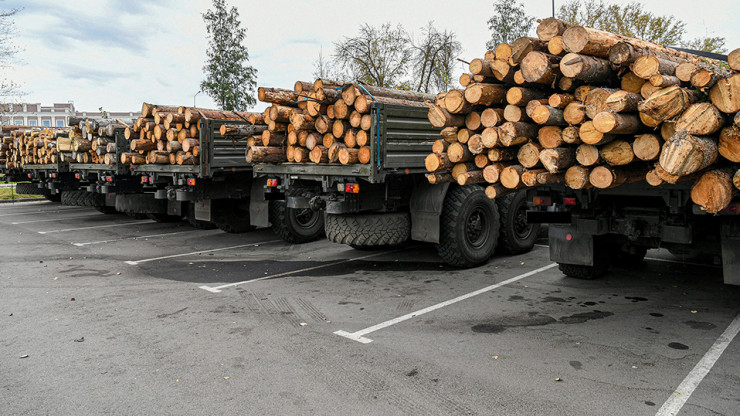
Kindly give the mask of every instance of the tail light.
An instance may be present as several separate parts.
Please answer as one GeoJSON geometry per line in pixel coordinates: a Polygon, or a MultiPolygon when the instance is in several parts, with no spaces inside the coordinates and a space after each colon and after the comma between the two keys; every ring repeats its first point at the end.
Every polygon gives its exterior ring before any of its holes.
{"type": "Polygon", "coordinates": [[[552,205],[552,199],[549,197],[545,197],[535,196],[533,199],[533,204],[536,206],[548,206],[552,205]]]}
{"type": "Polygon", "coordinates": [[[345,187],[345,192],[348,193],[359,193],[360,188],[359,185],[360,184],[346,184],[345,187]]]}
{"type": "Polygon", "coordinates": [[[196,179],[192,178],[186,180],[188,186],[195,186],[196,184],[196,179]]]}
{"type": "Polygon", "coordinates": [[[76,175],[75,173],[75,179],[81,179],[81,174],[77,173],[76,175]]]}
{"type": "Polygon", "coordinates": [[[267,187],[277,187],[278,185],[278,179],[268,179],[267,182],[267,187]]]}
{"type": "Polygon", "coordinates": [[[141,183],[147,183],[149,178],[146,176],[142,176],[141,179],[141,183]]]}
{"type": "Polygon", "coordinates": [[[564,205],[569,206],[575,206],[577,203],[577,201],[575,197],[564,197],[563,200],[564,205]]]}

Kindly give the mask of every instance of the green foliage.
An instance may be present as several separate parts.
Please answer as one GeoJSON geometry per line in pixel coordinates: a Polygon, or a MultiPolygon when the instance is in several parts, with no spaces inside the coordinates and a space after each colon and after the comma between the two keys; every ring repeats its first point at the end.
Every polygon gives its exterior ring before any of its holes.
{"type": "Polygon", "coordinates": [[[491,38],[487,43],[487,48],[491,50],[501,43],[510,43],[517,39],[528,35],[531,31],[535,18],[525,14],[523,4],[510,0],[496,0],[493,5],[495,13],[488,21],[488,26],[491,31],[491,38]]]}
{"type": "Polygon", "coordinates": [[[641,4],[634,2],[626,4],[610,4],[594,0],[571,0],[560,7],[558,18],[570,24],[587,26],[631,37],[635,37],[664,45],[678,45],[685,33],[686,24],[682,21],[671,16],[657,16],[643,9],[641,4]]]}
{"type": "Polygon", "coordinates": [[[689,49],[702,51],[721,54],[726,53],[727,49],[724,47],[725,43],[725,37],[701,37],[687,41],[683,41],[681,44],[682,47],[689,49]]]}
{"type": "Polygon", "coordinates": [[[249,56],[247,48],[243,45],[246,35],[246,29],[242,28],[236,7],[227,8],[225,0],[213,0],[213,8],[202,15],[205,22],[209,40],[207,55],[208,59],[204,67],[206,78],[199,87],[206,93],[224,110],[242,110],[250,107],[256,103],[255,95],[257,70],[249,64],[249,56]]]}

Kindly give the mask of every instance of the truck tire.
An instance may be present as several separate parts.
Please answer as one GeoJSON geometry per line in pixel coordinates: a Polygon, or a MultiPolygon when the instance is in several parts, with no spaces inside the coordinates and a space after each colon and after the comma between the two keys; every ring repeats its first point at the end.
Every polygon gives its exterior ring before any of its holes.
{"type": "Polygon", "coordinates": [[[571,264],[559,263],[558,266],[560,271],[566,276],[578,279],[591,280],[601,276],[607,272],[609,267],[601,264],[594,266],[575,265],[571,264]]]}
{"type": "Polygon", "coordinates": [[[499,239],[497,249],[509,254],[521,254],[529,251],[533,248],[540,231],[540,224],[529,224],[526,220],[527,202],[526,195],[526,191],[521,191],[496,199],[500,218],[499,239]]]}
{"type": "Polygon", "coordinates": [[[309,209],[297,209],[287,208],[285,201],[271,201],[269,207],[269,216],[273,231],[276,235],[288,243],[299,244],[317,240],[324,236],[324,216],[323,212],[309,209]]]}
{"type": "Polygon", "coordinates": [[[49,189],[43,189],[44,193],[43,194],[44,198],[52,202],[60,202],[61,200],[61,193],[58,193],[52,194],[52,191],[49,189]]]}
{"type": "Polygon", "coordinates": [[[488,198],[482,188],[478,186],[452,186],[448,191],[444,201],[442,214],[440,220],[440,243],[436,245],[439,256],[448,264],[459,267],[472,267],[486,262],[494,254],[499,236],[499,215],[496,203],[488,198]]]}
{"type": "Polygon", "coordinates": [[[43,195],[43,189],[38,188],[37,183],[17,183],[15,186],[15,193],[21,195],[43,195]]]}
{"type": "Polygon", "coordinates": [[[211,203],[215,205],[212,210],[212,222],[220,229],[228,233],[242,233],[250,231],[256,228],[250,224],[249,205],[249,200],[231,199],[222,199],[220,200],[213,200],[211,203]]]}
{"type": "Polygon", "coordinates": [[[63,191],[61,198],[62,205],[69,206],[90,206],[86,204],[85,198],[87,191],[74,190],[69,191],[63,191]]]}
{"type": "Polygon", "coordinates": [[[218,228],[216,225],[211,222],[199,220],[195,219],[195,204],[191,202],[188,205],[187,212],[185,217],[187,221],[193,228],[205,230],[210,230],[218,228]]]}
{"type": "Polygon", "coordinates": [[[367,249],[372,247],[398,245],[409,240],[411,231],[410,214],[405,212],[397,212],[395,213],[372,214],[340,215],[330,214],[325,217],[325,229],[328,240],[337,243],[349,245],[358,249],[367,249]]]}

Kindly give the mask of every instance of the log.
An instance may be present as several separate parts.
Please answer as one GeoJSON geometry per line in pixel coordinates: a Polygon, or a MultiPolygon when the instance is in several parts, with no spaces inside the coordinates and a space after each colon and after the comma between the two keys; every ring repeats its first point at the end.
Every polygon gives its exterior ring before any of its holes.
{"type": "Polygon", "coordinates": [[[470,62],[469,67],[470,72],[474,75],[482,75],[488,77],[492,77],[493,73],[491,70],[491,61],[482,59],[475,58],[470,62]]]}
{"type": "MultiPolygon", "coordinates": [[[[565,77],[561,77],[558,81],[557,87],[561,90],[566,92],[570,92],[575,90],[581,82],[572,78],[565,77]]],[[[577,96],[575,100],[578,100],[577,96]]]]}
{"type": "Polygon", "coordinates": [[[566,126],[568,125],[563,116],[563,110],[547,105],[539,105],[532,111],[532,120],[539,125],[560,126],[566,126]]]}
{"type": "Polygon", "coordinates": [[[506,98],[508,104],[518,106],[525,106],[528,102],[532,100],[543,99],[547,99],[548,97],[547,93],[543,91],[528,88],[520,87],[512,87],[507,91],[506,98]]]}
{"type": "Polygon", "coordinates": [[[521,62],[520,67],[525,81],[532,83],[536,83],[550,85],[555,81],[559,74],[556,68],[559,63],[561,58],[555,55],[551,55],[547,53],[534,51],[526,55],[521,62]]]}
{"type": "Polygon", "coordinates": [[[603,161],[601,157],[599,152],[599,148],[593,145],[581,144],[576,149],[576,161],[581,165],[586,167],[601,164],[603,161]]]}
{"type": "Polygon", "coordinates": [[[525,171],[524,167],[520,165],[510,165],[503,169],[500,175],[499,182],[505,187],[509,189],[518,189],[523,186],[522,180],[521,179],[522,175],[525,171]]]}
{"type": "Polygon", "coordinates": [[[736,189],[740,190],[740,169],[738,169],[735,173],[733,177],[733,183],[736,189]]]}
{"type": "Polygon", "coordinates": [[[691,76],[690,82],[693,87],[699,89],[703,91],[714,86],[721,79],[726,78],[729,74],[724,72],[718,73],[714,70],[710,69],[700,68],[698,71],[694,72],[691,76]]]}
{"type": "Polygon", "coordinates": [[[579,135],[579,128],[574,126],[565,127],[562,131],[562,139],[564,143],[571,144],[581,144],[582,142],[579,135]]]}
{"type": "Polygon", "coordinates": [[[504,122],[504,109],[500,108],[486,108],[481,114],[481,123],[483,127],[489,128],[498,126],[504,122]]]}
{"type": "Polygon", "coordinates": [[[718,146],[716,141],[710,137],[690,135],[686,130],[679,130],[663,146],[659,160],[660,166],[667,172],[672,175],[681,176],[687,175],[698,171],[705,168],[714,163],[718,155],[718,146]]]}
{"type": "Polygon", "coordinates": [[[584,102],[586,114],[590,119],[594,119],[597,114],[606,110],[606,101],[616,90],[604,88],[593,88],[586,96],[584,102]]]}
{"type": "Polygon", "coordinates": [[[579,129],[579,136],[582,142],[586,144],[597,145],[602,145],[608,143],[616,138],[617,136],[610,134],[606,134],[598,131],[595,127],[593,121],[587,121],[582,124],[579,129]]]}
{"type": "MultiPolygon", "coordinates": [[[[687,60],[696,59],[697,56],[658,44],[643,40],[624,36],[587,27],[579,26],[574,26],[566,30],[563,34],[565,49],[570,52],[576,52],[591,55],[611,58],[610,49],[619,43],[625,43],[634,49],[637,49],[635,55],[639,56],[649,53],[686,59],[687,60]]],[[[613,62],[617,65],[622,64],[627,62],[613,62]]]]}
{"type": "MultiPolygon", "coordinates": [[[[505,43],[497,45],[494,51],[494,58],[497,59],[507,61],[511,58],[512,52],[511,44],[505,43]]],[[[489,61],[491,59],[485,58],[489,61]]]]}
{"type": "Polygon", "coordinates": [[[350,114],[349,118],[349,122],[352,128],[360,128],[361,121],[363,115],[358,112],[354,109],[350,114]]]}
{"type": "Polygon", "coordinates": [[[481,135],[479,134],[473,134],[469,139],[467,143],[467,147],[470,152],[474,155],[479,155],[484,152],[485,149],[483,145],[481,135]]]}
{"type": "Polygon", "coordinates": [[[663,88],[653,86],[651,83],[647,82],[642,85],[642,86],[640,90],[640,95],[645,99],[649,98],[653,93],[662,89],[663,88]]]}
{"type": "Polygon", "coordinates": [[[456,127],[448,127],[441,130],[440,134],[442,138],[443,139],[449,143],[456,142],[457,140],[457,134],[459,129],[456,127]]]}
{"type": "Polygon", "coordinates": [[[317,145],[310,151],[309,156],[310,161],[316,164],[325,163],[329,163],[328,149],[322,146],[317,145]]]}
{"type": "Polygon", "coordinates": [[[370,114],[366,114],[362,116],[362,117],[360,125],[360,128],[365,131],[370,131],[372,127],[373,120],[373,116],[369,115],[370,114]]]}
{"type": "Polygon", "coordinates": [[[334,110],[334,119],[348,119],[350,113],[349,104],[343,99],[336,101],[333,106],[334,110]]]}
{"type": "Polygon", "coordinates": [[[446,153],[440,154],[433,153],[428,155],[425,159],[425,167],[427,171],[432,172],[442,170],[450,170],[454,165],[454,163],[450,161],[446,153]]]}
{"type": "Polygon", "coordinates": [[[469,185],[479,183],[485,182],[485,179],[483,177],[483,172],[480,170],[476,170],[461,174],[456,177],[457,183],[461,186],[469,185]]]}
{"type": "Polygon", "coordinates": [[[493,163],[483,168],[483,175],[486,182],[491,183],[498,183],[500,179],[501,172],[507,167],[511,165],[507,163],[493,163]]]}
{"type": "Polygon", "coordinates": [[[736,73],[727,78],[719,80],[710,90],[709,96],[712,103],[721,111],[725,113],[734,113],[740,111],[740,73],[736,73]]]}
{"type": "Polygon", "coordinates": [[[333,126],[333,121],[329,117],[325,115],[321,115],[316,119],[314,123],[314,127],[319,133],[324,134],[330,131],[333,126]]]}
{"type": "Polygon", "coordinates": [[[372,153],[370,147],[366,146],[364,146],[359,148],[358,153],[358,162],[362,164],[369,164],[371,160],[372,153]]]}
{"type": "Polygon", "coordinates": [[[560,36],[564,33],[567,28],[567,24],[562,21],[553,17],[549,17],[551,18],[546,18],[540,21],[536,29],[536,32],[539,39],[543,41],[548,41],[552,40],[556,36],[560,36]]]}
{"type": "Polygon", "coordinates": [[[163,151],[152,151],[148,153],[147,162],[150,164],[170,164],[169,152],[163,151]]]}
{"type": "Polygon", "coordinates": [[[536,137],[538,132],[538,127],[536,124],[517,122],[507,122],[498,128],[499,143],[506,147],[512,146],[527,142],[527,141],[536,137]]]}
{"type": "Polygon", "coordinates": [[[474,156],[467,147],[460,143],[452,143],[448,148],[447,156],[452,163],[456,163],[465,162],[473,160],[474,156]]]}
{"type": "Polygon", "coordinates": [[[219,129],[219,133],[223,136],[241,136],[239,137],[251,136],[261,134],[267,129],[267,125],[235,125],[223,124],[219,129]]]}
{"type": "Polygon", "coordinates": [[[476,131],[482,128],[481,119],[481,115],[478,111],[473,111],[466,115],[465,122],[466,127],[470,130],[476,131]]]}
{"type": "Polygon", "coordinates": [[[153,117],[155,112],[159,111],[176,113],[179,107],[174,106],[158,105],[147,103],[143,103],[142,106],[141,118],[148,118],[153,117]]]}
{"type": "Polygon", "coordinates": [[[477,168],[482,169],[489,164],[489,160],[487,155],[487,151],[482,154],[476,155],[474,159],[474,163],[477,168]]]}
{"type": "Polygon", "coordinates": [[[537,38],[529,37],[522,37],[515,40],[511,45],[512,54],[508,61],[513,65],[519,65],[525,57],[532,52],[541,51],[547,51],[547,43],[537,38]]]}
{"type": "Polygon", "coordinates": [[[146,164],[146,158],[144,155],[137,153],[121,153],[121,163],[126,164],[146,164]]]}
{"type": "Polygon", "coordinates": [[[493,148],[498,146],[499,142],[498,128],[494,127],[491,127],[484,129],[481,135],[482,144],[487,148],[493,148]]]}
{"type": "Polygon", "coordinates": [[[275,104],[267,108],[268,114],[269,119],[276,122],[285,123],[290,122],[291,115],[297,110],[293,107],[279,105],[275,104]]]}
{"type": "Polygon", "coordinates": [[[344,81],[325,79],[327,78],[319,78],[314,81],[313,85],[314,91],[321,89],[331,89],[340,87],[346,84],[344,81]]]}
{"type": "Polygon", "coordinates": [[[647,82],[643,79],[638,77],[630,71],[623,75],[620,81],[620,88],[625,91],[633,93],[638,94],[640,93],[643,86],[647,82]]]}
{"type": "Polygon", "coordinates": [[[182,145],[182,151],[183,151],[187,153],[191,153],[192,149],[200,145],[198,140],[190,138],[183,141],[181,147],[182,145]]]}
{"type": "Polygon", "coordinates": [[[686,130],[689,134],[698,135],[710,135],[720,130],[725,122],[725,116],[713,104],[705,102],[693,104],[677,119],[675,126],[675,130],[686,130]]]}
{"type": "MultiPolygon", "coordinates": [[[[310,151],[307,149],[303,147],[295,147],[294,149],[293,156],[294,162],[299,163],[305,163],[309,161],[309,157],[310,151]]],[[[286,157],[287,159],[287,155],[286,153],[286,157]]]]}
{"type": "Polygon", "coordinates": [[[249,163],[282,163],[287,161],[286,153],[286,149],[281,147],[252,146],[247,150],[246,161],[249,163]]]}
{"type": "Polygon", "coordinates": [[[550,172],[553,173],[563,170],[565,170],[576,163],[575,154],[575,148],[566,147],[560,147],[562,148],[544,149],[540,152],[540,160],[545,168],[550,172]]]}
{"type": "Polygon", "coordinates": [[[688,91],[677,86],[666,87],[655,92],[638,105],[638,110],[650,117],[658,122],[673,118],[683,112],[694,102],[699,98],[693,91],[688,91]]]}
{"type": "Polygon", "coordinates": [[[643,161],[652,161],[657,159],[660,154],[662,146],[662,140],[657,136],[653,134],[642,134],[636,136],[634,141],[632,144],[632,149],[634,156],[643,161]]]}
{"type": "Polygon", "coordinates": [[[469,139],[475,132],[472,131],[466,128],[463,128],[458,130],[457,137],[457,141],[464,144],[468,143],[469,139]]]}
{"type": "Polygon", "coordinates": [[[432,152],[435,153],[445,153],[449,144],[448,142],[442,139],[435,141],[432,147],[432,152]]]}
{"type": "Polygon", "coordinates": [[[628,183],[636,182],[645,179],[645,176],[648,171],[647,167],[641,166],[618,167],[604,166],[598,166],[592,170],[589,176],[589,181],[594,187],[602,189],[613,188],[628,183]]]}
{"type": "Polygon", "coordinates": [[[538,131],[538,142],[545,148],[553,148],[560,147],[564,142],[562,132],[563,134],[563,130],[557,126],[542,126],[538,131]]]}
{"type": "Polygon", "coordinates": [[[655,87],[664,88],[670,86],[677,85],[681,85],[681,80],[676,77],[677,76],[658,74],[654,74],[656,75],[651,76],[648,81],[655,87]]]}
{"type": "Polygon", "coordinates": [[[740,129],[736,126],[723,128],[719,135],[718,152],[722,157],[732,162],[740,163],[740,129]]]}
{"type": "MultiPolygon", "coordinates": [[[[504,103],[506,99],[507,87],[500,84],[472,84],[467,87],[464,92],[464,99],[469,103],[477,105],[490,106],[496,104],[504,103]]],[[[447,98],[445,100],[447,103],[447,98]]]]}
{"type": "Polygon", "coordinates": [[[258,101],[267,102],[274,104],[292,106],[296,106],[299,99],[301,99],[299,94],[293,91],[279,88],[274,88],[258,87],[258,101]]]}
{"type": "Polygon", "coordinates": [[[516,158],[518,153],[517,149],[511,148],[493,148],[488,150],[487,155],[488,160],[492,162],[512,161],[516,158]]]}
{"type": "MultiPolygon", "coordinates": [[[[286,134],[278,132],[273,132],[268,130],[264,130],[261,136],[261,142],[263,146],[279,146],[284,144],[286,140],[286,134]]],[[[195,140],[193,139],[186,139],[182,141],[184,147],[184,143],[189,140],[195,140]]]]}
{"type": "Polygon", "coordinates": [[[513,193],[516,189],[509,189],[500,184],[493,184],[485,187],[485,192],[486,196],[490,199],[494,199],[501,198],[509,194],[513,193]]]}
{"type": "Polygon", "coordinates": [[[332,127],[332,133],[335,137],[339,139],[344,137],[346,132],[352,128],[348,122],[341,120],[335,120],[332,127]]]}
{"type": "MultiPolygon", "coordinates": [[[[516,106],[512,105],[507,105],[504,109],[503,115],[505,120],[511,122],[528,122],[533,120],[527,115],[525,110],[521,107],[516,106]]],[[[536,102],[535,100],[531,102],[536,102]]]]}
{"type": "Polygon", "coordinates": [[[466,162],[464,163],[458,163],[454,165],[451,171],[452,176],[457,180],[458,176],[468,172],[477,170],[475,163],[466,162]]]}
{"type": "Polygon", "coordinates": [[[519,148],[517,155],[517,161],[525,168],[530,169],[540,164],[540,151],[542,150],[542,146],[540,144],[533,142],[528,142],[519,148]]]}
{"type": "Polygon", "coordinates": [[[599,151],[601,158],[608,164],[612,166],[623,166],[631,163],[636,159],[630,142],[623,140],[615,140],[602,147],[599,151]]]}
{"type": "Polygon", "coordinates": [[[474,75],[466,73],[463,73],[460,77],[458,81],[463,87],[467,87],[469,85],[473,83],[472,76],[474,75]]]}
{"type": "Polygon", "coordinates": [[[700,206],[705,211],[711,214],[716,214],[729,206],[733,196],[737,190],[733,185],[733,169],[716,169],[704,173],[698,181],[693,186],[691,192],[691,198],[694,203],[700,206]]]}
{"type": "Polygon", "coordinates": [[[578,125],[582,123],[586,120],[586,107],[582,102],[578,101],[574,101],[566,106],[563,112],[563,118],[568,124],[573,125],[578,125]]]}
{"type": "Polygon", "coordinates": [[[679,63],[653,55],[643,55],[635,60],[631,67],[632,72],[637,76],[643,79],[648,80],[653,76],[658,74],[671,75],[675,74],[675,71],[679,63]]]}
{"type": "Polygon", "coordinates": [[[740,48],[739,48],[730,52],[727,56],[727,60],[728,64],[732,70],[736,71],[740,71],[740,48]]]}
{"type": "Polygon", "coordinates": [[[676,122],[674,121],[667,120],[660,124],[660,134],[663,139],[663,140],[667,140],[675,134],[676,128],[676,122]]]}
{"type": "Polygon", "coordinates": [[[555,55],[561,55],[564,53],[564,49],[563,40],[562,36],[555,36],[548,42],[547,49],[550,54],[555,55]]]}
{"type": "Polygon", "coordinates": [[[570,94],[557,93],[551,95],[548,99],[548,103],[551,107],[563,109],[569,104],[575,100],[574,95],[570,94]]]}
{"type": "Polygon", "coordinates": [[[642,124],[638,115],[630,114],[618,113],[608,110],[597,114],[593,121],[594,126],[600,133],[623,134],[633,134],[642,129],[642,124]]]}
{"type": "Polygon", "coordinates": [[[465,98],[465,91],[456,89],[454,89],[449,91],[445,97],[445,107],[448,112],[452,114],[461,114],[471,112],[472,106],[465,98]]]}
{"type": "Polygon", "coordinates": [[[604,109],[613,111],[618,113],[621,112],[633,112],[637,111],[639,102],[642,100],[642,96],[638,94],[622,90],[618,90],[607,97],[604,103],[605,104],[604,109]]]}
{"type": "MultiPolygon", "coordinates": [[[[147,152],[156,149],[156,144],[150,140],[142,139],[137,139],[130,142],[130,148],[132,151],[143,152],[147,152]]],[[[79,148],[74,151],[85,151],[79,148]]]]}
{"type": "Polygon", "coordinates": [[[438,128],[451,127],[460,127],[465,124],[465,120],[464,116],[450,114],[447,110],[435,105],[430,105],[428,113],[428,119],[433,126],[438,128]]]}
{"type": "Polygon", "coordinates": [[[567,169],[565,173],[565,178],[564,178],[566,185],[572,189],[587,189],[593,187],[589,181],[590,169],[583,166],[578,165],[574,165],[567,169]]]}
{"type": "Polygon", "coordinates": [[[517,80],[517,73],[520,72],[507,61],[497,59],[490,63],[492,74],[496,80],[502,83],[506,84],[510,84],[514,83],[521,84],[517,80]]]}
{"type": "MultiPolygon", "coordinates": [[[[305,147],[309,150],[313,150],[316,146],[323,145],[323,137],[315,132],[309,132],[306,137],[305,142],[305,147]]],[[[346,138],[348,133],[349,135],[349,130],[345,136],[346,138]]]]}
{"type": "MultiPolygon", "coordinates": [[[[411,91],[407,91],[362,84],[364,89],[369,93],[376,97],[383,97],[420,102],[424,102],[426,101],[433,102],[435,99],[435,95],[424,93],[411,91]]],[[[345,92],[355,88],[363,93],[366,92],[352,84],[343,88],[342,97],[345,97],[345,92]]],[[[352,104],[347,101],[348,106],[352,104]]]]}
{"type": "Polygon", "coordinates": [[[455,181],[453,177],[450,173],[444,172],[440,172],[438,173],[432,173],[426,174],[427,181],[431,184],[437,184],[453,182],[455,181]]]}
{"type": "Polygon", "coordinates": [[[171,140],[173,141],[168,141],[166,147],[167,152],[172,153],[177,153],[177,152],[182,150],[182,145],[179,141],[175,140],[171,140]]]}
{"type": "Polygon", "coordinates": [[[610,84],[615,75],[611,68],[609,61],[604,59],[586,55],[581,55],[574,53],[569,53],[562,58],[559,68],[561,73],[566,77],[575,79],[590,83],[606,84],[610,84]]]}

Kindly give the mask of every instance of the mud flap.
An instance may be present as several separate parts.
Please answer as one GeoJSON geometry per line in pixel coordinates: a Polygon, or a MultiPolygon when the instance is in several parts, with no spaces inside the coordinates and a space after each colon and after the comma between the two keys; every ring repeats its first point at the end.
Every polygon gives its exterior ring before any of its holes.
{"type": "Polygon", "coordinates": [[[208,222],[212,221],[211,210],[211,201],[209,198],[208,200],[198,201],[194,202],[194,210],[195,220],[200,221],[204,221],[208,222]]]}
{"type": "Polygon", "coordinates": [[[426,182],[415,185],[410,201],[411,227],[411,239],[413,240],[434,243],[439,243],[440,233],[440,217],[444,203],[445,197],[450,184],[448,183],[433,185],[426,182]]]}
{"type": "Polygon", "coordinates": [[[250,219],[250,225],[258,227],[270,227],[269,216],[269,201],[265,199],[265,187],[267,183],[267,177],[260,177],[253,180],[250,195],[250,203],[249,207],[250,219]]]}
{"type": "Polygon", "coordinates": [[[550,259],[555,262],[575,265],[594,266],[594,236],[590,234],[576,233],[576,226],[551,224],[549,227],[549,245],[550,259]]]}

